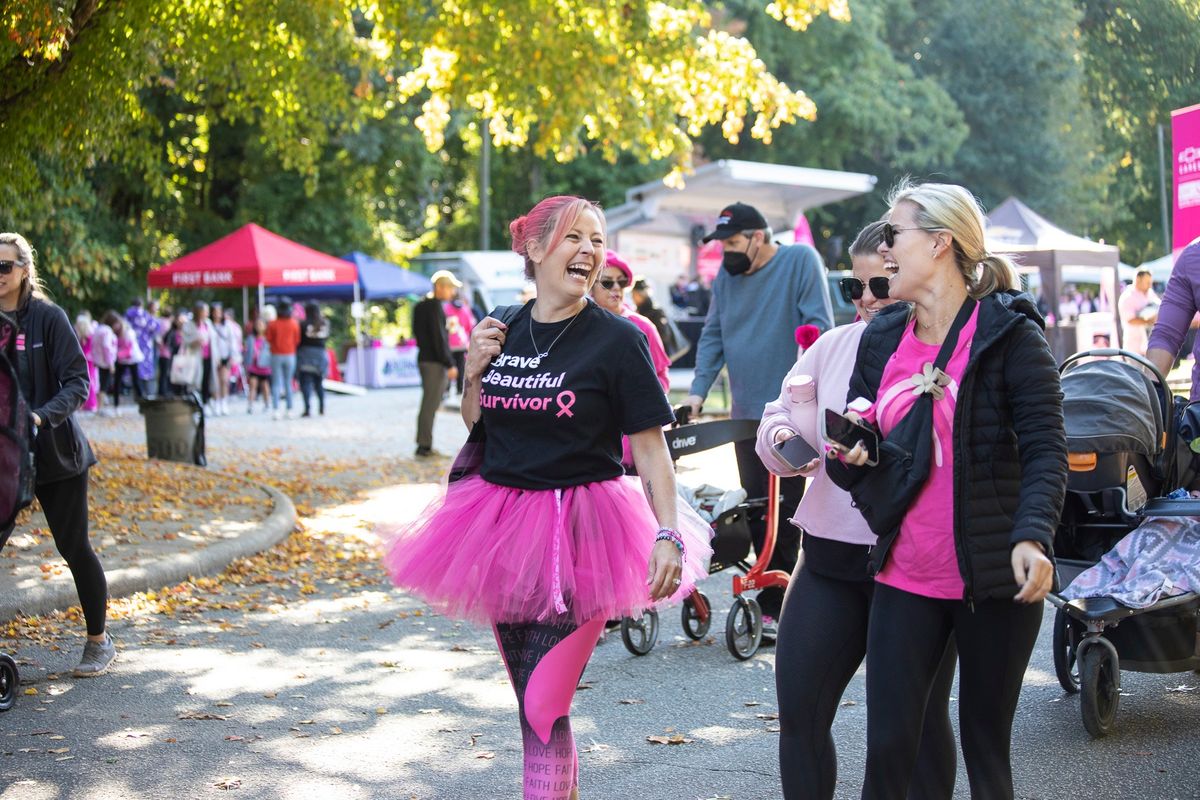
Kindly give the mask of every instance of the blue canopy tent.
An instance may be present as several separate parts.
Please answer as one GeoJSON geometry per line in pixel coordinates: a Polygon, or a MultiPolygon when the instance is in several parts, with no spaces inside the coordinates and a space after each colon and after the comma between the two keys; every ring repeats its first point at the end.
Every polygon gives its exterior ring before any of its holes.
{"type": "Polygon", "coordinates": [[[356,265],[357,277],[356,283],[288,287],[284,290],[267,291],[278,296],[285,293],[292,301],[319,300],[328,300],[354,302],[355,341],[358,358],[359,375],[363,374],[361,323],[361,302],[372,300],[391,300],[411,296],[425,295],[432,291],[432,283],[428,277],[356,251],[342,258],[356,265]]]}
{"type": "Polygon", "coordinates": [[[354,284],[335,284],[318,286],[290,287],[286,290],[287,295],[294,300],[340,300],[345,301],[364,300],[385,300],[428,294],[433,288],[428,277],[356,251],[343,258],[356,265],[358,272],[358,295],[356,296],[354,284]]]}

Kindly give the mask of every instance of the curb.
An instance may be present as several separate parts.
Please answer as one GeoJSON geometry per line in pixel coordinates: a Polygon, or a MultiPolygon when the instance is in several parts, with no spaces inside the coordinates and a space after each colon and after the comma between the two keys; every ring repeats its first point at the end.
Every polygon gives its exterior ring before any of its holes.
{"type": "MultiPolygon", "coordinates": [[[[177,584],[191,577],[216,574],[222,571],[235,560],[262,552],[287,538],[295,527],[297,520],[295,508],[290,498],[273,488],[238,476],[220,472],[221,477],[249,484],[265,493],[273,503],[272,511],[258,527],[235,538],[218,542],[196,551],[180,553],[141,567],[128,567],[106,571],[110,599],[177,584]]],[[[28,591],[23,591],[19,597],[0,595],[0,622],[11,620],[18,616],[33,616],[68,608],[79,603],[73,582],[51,586],[40,586],[28,591]]]]}

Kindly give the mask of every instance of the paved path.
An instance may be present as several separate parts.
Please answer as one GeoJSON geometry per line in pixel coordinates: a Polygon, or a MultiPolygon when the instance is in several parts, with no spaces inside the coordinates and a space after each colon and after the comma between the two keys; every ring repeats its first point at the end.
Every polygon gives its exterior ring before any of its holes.
{"type": "MultiPolygon", "coordinates": [[[[233,796],[247,798],[518,798],[520,757],[513,698],[489,633],[431,615],[412,599],[390,588],[373,558],[373,524],[413,514],[435,491],[436,466],[411,463],[413,394],[400,390],[332,400],[327,419],[275,421],[243,416],[215,420],[209,434],[214,467],[238,470],[274,462],[277,481],[292,487],[305,531],[214,581],[126,602],[111,627],[121,644],[121,657],[111,676],[86,682],[63,677],[77,656],[79,623],[63,616],[47,618],[41,631],[22,631],[14,643],[32,694],[0,718],[0,800],[46,800],[233,796]]],[[[719,639],[697,645],[684,641],[672,611],[666,611],[661,642],[648,657],[633,657],[614,636],[600,646],[585,675],[572,718],[581,752],[582,796],[594,800],[779,797],[771,649],[746,662],[734,662],[719,639]],[[677,745],[650,744],[645,737],[678,733],[693,741],[677,745]]],[[[1081,727],[1077,698],[1064,696],[1052,675],[1048,612],[1017,716],[1013,753],[1019,798],[1045,800],[1069,798],[1200,800],[1200,675],[1125,675],[1117,733],[1093,743],[1081,727]]],[[[835,726],[842,776],[837,798],[856,798],[864,759],[864,674],[854,678],[835,726]]],[[[140,441],[140,420],[89,421],[89,434],[99,441],[140,441]]],[[[730,454],[716,452],[683,477],[729,484],[733,470],[730,454]]],[[[727,573],[710,578],[704,588],[716,601],[718,633],[730,600],[727,573]]],[[[450,414],[438,420],[437,448],[451,453],[462,434],[450,414]]],[[[957,798],[969,796],[961,773],[957,798]]]]}

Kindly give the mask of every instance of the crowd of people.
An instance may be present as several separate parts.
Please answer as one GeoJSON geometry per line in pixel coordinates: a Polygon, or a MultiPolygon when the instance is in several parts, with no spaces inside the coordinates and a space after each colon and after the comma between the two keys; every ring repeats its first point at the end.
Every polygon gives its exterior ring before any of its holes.
{"type": "Polygon", "coordinates": [[[301,306],[286,299],[250,310],[248,319],[240,322],[235,310],[214,302],[197,301],[189,308],[165,309],[154,300],[135,298],[123,314],[111,308],[95,319],[87,310],[76,315],[74,330],[87,365],[89,393],[80,410],[104,416],[118,415],[125,394],[135,401],[151,397],[176,397],[196,392],[210,417],[229,415],[234,398],[244,399],[246,413],[270,413],[274,419],[295,416],[294,385],[298,383],[305,417],[325,414],[324,379],[329,371],[328,341],[331,329],[317,302],[301,306]]]}
{"type": "MultiPolygon", "coordinates": [[[[857,321],[835,329],[824,267],[812,246],[778,244],[761,212],[741,202],[723,208],[706,240],[722,243],[722,268],[713,282],[687,402],[697,415],[720,370],[728,370],[733,417],[758,422],[758,438],[735,446],[739,479],[750,497],[766,496],[769,472],[779,475],[781,524],[770,567],[791,574],[789,588],[759,594],[767,643],[775,642],[782,793],[787,800],[832,798],[839,777],[831,726],[847,685],[865,659],[868,703],[864,798],[951,798],[960,745],[973,798],[1014,798],[1010,751],[1014,715],[1055,574],[1053,539],[1066,492],[1068,465],[1060,378],[1035,300],[1019,290],[1013,262],[986,249],[982,207],[961,185],[904,182],[891,192],[886,216],[862,229],[850,249],[853,273],[837,287],[858,312],[857,321]],[[825,442],[817,415],[828,409],[864,426],[889,448],[825,442]],[[790,464],[776,449],[798,436],[817,454],[804,464],[790,464]],[[950,722],[950,688],[958,672],[958,739],[950,722]],[[797,332],[805,327],[821,335],[796,350],[797,332]]],[[[607,622],[686,595],[707,572],[711,528],[679,499],[663,428],[676,419],[668,401],[671,348],[649,293],[608,240],[604,213],[588,199],[555,195],[511,223],[512,244],[537,292],[525,302],[496,309],[480,321],[454,299],[460,284],[450,272],[433,275],[433,292],[413,310],[424,395],[418,422],[417,456],[432,455],[432,418],[451,382],[458,383],[468,438],[439,497],[413,521],[391,531],[384,561],[394,581],[446,613],[491,626],[517,699],[527,800],[578,800],[580,777],[569,714],[576,685],[607,622]]],[[[126,383],[134,398],[197,391],[213,415],[228,414],[232,388],[244,389],[248,411],[293,412],[292,379],[300,383],[305,415],[323,412],[329,326],[316,304],[298,310],[285,301],[244,322],[215,302],[164,314],[153,303],[77,318],[73,337],[66,315],[41,294],[30,247],[20,236],[1,234],[0,311],[15,316],[22,333],[10,349],[38,427],[38,489],[57,543],[77,580],[89,638],[77,675],[101,674],[116,655],[105,629],[105,577],[86,535],[87,470],[95,460],[71,414],[82,406],[117,411],[126,383]]],[[[1164,320],[1142,345],[1163,368],[1174,359],[1199,305],[1197,243],[1186,250],[1162,304],[1164,320]]],[[[755,519],[751,531],[756,549],[764,547],[765,520],[755,519]]]]}

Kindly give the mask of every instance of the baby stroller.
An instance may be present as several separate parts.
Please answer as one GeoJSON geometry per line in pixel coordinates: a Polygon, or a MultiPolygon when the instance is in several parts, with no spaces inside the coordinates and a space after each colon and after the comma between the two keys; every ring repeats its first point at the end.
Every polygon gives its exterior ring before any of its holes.
{"type": "MultiPolygon", "coordinates": [[[[787,572],[767,569],[775,544],[779,512],[778,478],[770,473],[767,498],[751,498],[723,513],[713,522],[714,536],[711,542],[713,553],[709,568],[709,575],[733,567],[743,574],[733,576],[734,602],[727,616],[725,636],[728,650],[738,660],[750,659],[761,645],[763,631],[762,612],[756,600],[744,593],[774,586],[786,588],[790,577],[787,572]],[[748,560],[752,546],[749,522],[755,514],[765,515],[766,531],[763,549],[752,566],[748,560]]],[[[689,410],[685,407],[675,410],[678,426],[668,432],[667,439],[673,460],[737,441],[756,438],[759,424],[756,420],[725,420],[688,424],[689,410]]],[[[636,655],[647,655],[655,644],[658,634],[658,611],[650,607],[638,618],[626,618],[621,622],[622,638],[628,650],[636,655]]],[[[708,597],[696,587],[684,601],[681,608],[681,621],[685,636],[698,641],[708,633],[712,620],[712,608],[708,597]]]]}
{"type": "MultiPolygon", "coordinates": [[[[34,457],[31,445],[32,433],[32,416],[19,387],[17,375],[10,356],[14,353],[19,328],[11,318],[0,313],[0,550],[2,550],[12,532],[12,526],[18,513],[32,502],[34,481],[34,457]]],[[[6,654],[0,654],[0,712],[9,710],[15,705],[19,684],[19,675],[15,661],[6,654]]]]}
{"type": "MultiPolygon", "coordinates": [[[[1055,548],[1061,582],[1064,587],[1090,567],[1149,516],[1200,516],[1200,500],[1163,497],[1192,479],[1192,454],[1176,430],[1185,402],[1172,396],[1163,376],[1147,359],[1124,350],[1102,349],[1076,353],[1061,364],[1069,463],[1068,487],[1061,521],[1056,533],[1055,548]],[[1156,384],[1142,368],[1155,376],[1156,384]]],[[[1163,599],[1145,608],[1131,608],[1108,596],[1068,600],[1054,593],[1048,598],[1057,608],[1053,631],[1053,652],[1056,675],[1066,693],[1080,693],[1083,724],[1094,739],[1112,732],[1120,695],[1120,670],[1167,674],[1200,668],[1200,594],[1190,593],[1163,599]]]]}

